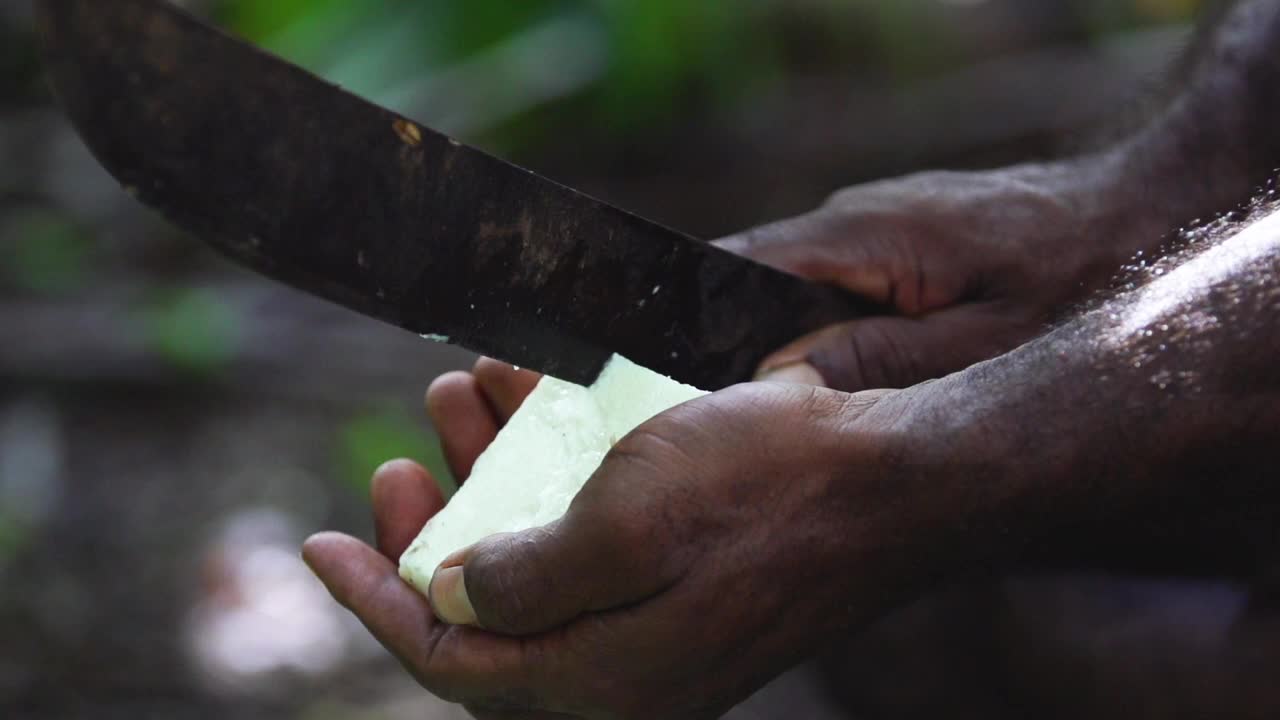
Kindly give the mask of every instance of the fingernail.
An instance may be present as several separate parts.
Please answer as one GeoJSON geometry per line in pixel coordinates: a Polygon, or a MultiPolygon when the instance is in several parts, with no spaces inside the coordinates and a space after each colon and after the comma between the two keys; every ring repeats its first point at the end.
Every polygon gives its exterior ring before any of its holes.
{"type": "Polygon", "coordinates": [[[762,370],[755,380],[759,382],[765,382],[825,387],[825,381],[821,374],[810,364],[803,362],[796,362],[788,365],[762,370]]]}
{"type": "Polygon", "coordinates": [[[471,552],[471,548],[465,548],[465,549],[457,551],[446,557],[440,564],[438,570],[459,567],[465,564],[467,558],[471,552]]]}
{"type": "Polygon", "coordinates": [[[464,570],[461,566],[437,570],[429,587],[429,599],[434,612],[441,621],[451,625],[474,626],[478,624],[476,614],[469,599],[465,586],[464,570]]]}

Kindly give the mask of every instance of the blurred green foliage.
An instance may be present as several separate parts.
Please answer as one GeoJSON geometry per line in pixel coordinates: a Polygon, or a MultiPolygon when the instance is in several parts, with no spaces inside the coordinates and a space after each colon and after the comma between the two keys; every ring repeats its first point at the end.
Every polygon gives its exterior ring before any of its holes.
{"type": "MultiPolygon", "coordinates": [[[[366,0],[357,4],[343,0],[222,0],[217,14],[236,31],[356,92],[468,139],[501,146],[529,146],[555,131],[591,132],[619,138],[641,131],[667,128],[691,102],[729,104],[769,87],[785,76],[787,59],[778,25],[779,0],[740,0],[731,4],[682,0],[417,0],[366,0]],[[572,35],[552,31],[573,28],[572,35]]],[[[804,52],[857,60],[899,79],[943,71],[964,60],[965,49],[941,0],[850,0],[807,3],[803,12],[827,48],[804,48],[804,52]]],[[[1079,0],[1068,4],[1096,37],[1156,22],[1189,21],[1203,0],[1079,0]]]]}
{"type": "MultiPolygon", "coordinates": [[[[341,0],[228,0],[221,5],[220,17],[239,33],[364,96],[463,134],[492,130],[484,139],[500,144],[514,138],[535,139],[528,127],[546,123],[539,116],[547,103],[562,103],[557,118],[619,134],[667,122],[692,90],[714,88],[713,96],[728,98],[756,84],[775,68],[770,32],[760,13],[770,3],[754,0],[733,3],[699,3],[686,0],[522,0],[490,0],[402,2],[380,0],[352,3],[341,0]],[[510,87],[514,78],[555,88],[517,106],[498,102],[499,111],[456,127],[446,127],[460,109],[402,100],[445,79],[458,79],[459,70],[489,70],[461,76],[468,87],[519,95],[523,88],[510,87]],[[503,56],[515,62],[485,62],[503,56]],[[550,31],[572,28],[573,36],[550,31]],[[518,56],[506,51],[533,50],[518,56]]],[[[437,96],[424,92],[431,100],[458,101],[456,93],[437,96]]]]}
{"type": "MultiPolygon", "coordinates": [[[[468,86],[489,88],[494,95],[520,77],[555,88],[520,105],[497,104],[502,111],[449,129],[460,132],[492,131],[484,139],[496,143],[536,139],[530,129],[546,122],[538,116],[548,102],[565,101],[557,117],[571,117],[582,126],[623,134],[669,121],[679,102],[697,88],[715,88],[714,96],[731,97],[773,71],[771,36],[761,19],[763,0],[746,0],[736,4],[694,3],[684,0],[521,0],[418,1],[370,0],[358,4],[340,0],[226,0],[219,17],[243,35],[360,94],[439,125],[466,109],[395,101],[448,78],[461,69],[488,69],[494,72],[467,75],[468,86]],[[531,43],[534,52],[514,59],[516,63],[484,63],[508,49],[523,49],[531,43]],[[573,27],[575,35],[544,31],[573,27]]],[[[466,104],[468,95],[424,92],[439,105],[466,104]]],[[[509,95],[520,95],[522,88],[513,86],[509,95]]]]}
{"type": "Polygon", "coordinates": [[[12,211],[0,218],[0,247],[5,259],[0,269],[9,281],[18,287],[40,293],[59,293],[71,290],[81,283],[87,271],[91,245],[85,231],[63,214],[43,209],[27,208],[12,211]]]}
{"type": "Polygon", "coordinates": [[[228,365],[237,352],[240,322],[236,311],[216,293],[200,289],[179,288],[160,292],[151,299],[141,313],[141,319],[149,346],[161,357],[177,368],[197,377],[212,377],[228,365]]]}
{"type": "Polygon", "coordinates": [[[429,470],[448,498],[458,487],[449,470],[437,437],[426,431],[422,424],[401,407],[394,404],[370,409],[348,421],[340,430],[337,461],[341,477],[363,498],[367,498],[372,473],[382,464],[392,459],[405,458],[416,460],[429,470]]]}
{"type": "Polygon", "coordinates": [[[0,569],[4,563],[21,551],[26,545],[32,534],[25,524],[5,512],[4,508],[0,508],[0,569]]]}
{"type": "Polygon", "coordinates": [[[1129,0],[1122,2],[1111,0],[1086,0],[1082,4],[1092,29],[1096,35],[1102,36],[1120,29],[1129,29],[1139,26],[1162,23],[1190,22],[1207,0],[1129,0]]]}

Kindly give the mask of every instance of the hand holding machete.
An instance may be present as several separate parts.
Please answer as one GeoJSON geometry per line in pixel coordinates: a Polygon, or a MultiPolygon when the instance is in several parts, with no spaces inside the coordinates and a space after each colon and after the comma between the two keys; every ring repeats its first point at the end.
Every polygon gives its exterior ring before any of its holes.
{"type": "Polygon", "coordinates": [[[373,105],[197,20],[164,0],[39,0],[36,7],[49,74],[56,95],[91,150],[127,191],[200,239],[245,266],[371,317],[579,384],[590,385],[614,353],[685,383],[713,391],[747,379],[764,354],[804,333],[878,310],[863,298],[768,268],[560,186],[373,105]]]}

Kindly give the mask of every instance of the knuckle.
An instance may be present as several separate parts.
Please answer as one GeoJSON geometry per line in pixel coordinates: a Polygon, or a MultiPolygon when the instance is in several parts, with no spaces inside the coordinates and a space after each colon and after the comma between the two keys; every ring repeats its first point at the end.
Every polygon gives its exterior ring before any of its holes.
{"type": "Polygon", "coordinates": [[[519,632],[520,622],[527,614],[526,593],[521,570],[522,564],[513,551],[513,545],[511,539],[503,539],[476,551],[466,564],[467,592],[481,624],[488,630],[501,633],[519,632]]]}
{"type": "Polygon", "coordinates": [[[682,408],[656,417],[637,428],[614,447],[607,460],[612,464],[634,466],[644,472],[669,473],[673,467],[684,467],[692,459],[685,445],[687,424],[679,418],[682,408]]]}
{"type": "MultiPolygon", "coordinates": [[[[672,422],[664,420],[644,427],[634,433],[606,459],[605,477],[620,479],[628,485],[625,492],[604,490],[573,511],[597,515],[590,523],[595,528],[608,528],[601,539],[620,568],[636,577],[644,576],[666,580],[677,574],[695,548],[696,522],[707,514],[702,511],[710,501],[706,484],[698,482],[710,455],[720,456],[726,440],[694,425],[685,436],[671,434],[672,422]],[[700,456],[696,451],[697,446],[705,450],[700,456]]],[[[724,428],[722,423],[708,423],[701,428],[724,428]]]]}
{"type": "Polygon", "coordinates": [[[350,605],[357,615],[371,618],[380,616],[394,611],[397,606],[397,597],[403,590],[403,582],[395,575],[388,575],[373,583],[360,588],[352,595],[350,605]]]}
{"type": "Polygon", "coordinates": [[[466,568],[468,593],[482,626],[491,631],[504,634],[519,635],[541,630],[548,608],[547,601],[555,590],[551,564],[546,556],[546,539],[550,531],[544,528],[502,538],[476,551],[468,561],[466,568]]]}
{"type": "Polygon", "coordinates": [[[828,344],[813,351],[808,360],[826,377],[833,378],[837,389],[849,392],[873,389],[887,389],[904,387],[927,378],[919,377],[918,364],[914,357],[890,331],[881,324],[868,323],[849,335],[842,341],[828,344]]]}

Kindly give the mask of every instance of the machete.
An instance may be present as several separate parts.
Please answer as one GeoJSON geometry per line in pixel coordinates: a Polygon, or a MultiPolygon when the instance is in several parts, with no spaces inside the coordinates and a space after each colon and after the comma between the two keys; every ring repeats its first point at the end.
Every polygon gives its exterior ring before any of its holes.
{"type": "Polygon", "coordinates": [[[371,104],[215,28],[162,0],[37,0],[38,18],[51,86],[89,148],[130,194],[233,259],[280,281],[402,328],[580,384],[591,383],[614,352],[685,383],[713,391],[746,379],[769,352],[812,330],[875,312],[869,302],[754,263],[546,180],[371,104]]]}

